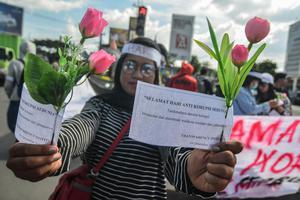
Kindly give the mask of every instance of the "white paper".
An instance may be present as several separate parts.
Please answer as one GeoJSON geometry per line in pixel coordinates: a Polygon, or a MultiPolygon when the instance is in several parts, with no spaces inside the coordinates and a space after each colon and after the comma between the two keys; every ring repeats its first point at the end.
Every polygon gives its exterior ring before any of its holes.
{"type": "Polygon", "coordinates": [[[80,85],[73,88],[73,95],[69,94],[67,98],[65,99],[69,100],[72,96],[72,98],[68,105],[66,106],[63,118],[64,120],[72,117],[77,114],[79,114],[85,105],[86,101],[95,96],[96,94],[89,82],[90,81],[85,81],[86,77],[85,76],[78,82],[82,83],[80,82],[84,81],[84,83],[80,85]]]}
{"type": "Polygon", "coordinates": [[[59,131],[61,127],[62,120],[63,114],[63,110],[57,115],[55,110],[52,105],[47,105],[41,104],[35,101],[30,95],[24,83],[20,104],[16,126],[15,135],[19,142],[33,144],[50,144],[52,139],[53,131],[55,132],[54,136],[53,143],[56,144],[58,139],[59,131]]]}
{"type": "Polygon", "coordinates": [[[223,127],[224,129],[223,141],[228,141],[233,122],[233,112],[231,107],[225,120],[226,106],[224,98],[187,91],[170,88],[162,87],[142,82],[138,82],[135,98],[129,137],[138,141],[150,144],[164,146],[178,146],[204,149],[208,149],[214,144],[218,143],[220,140],[223,127]]]}

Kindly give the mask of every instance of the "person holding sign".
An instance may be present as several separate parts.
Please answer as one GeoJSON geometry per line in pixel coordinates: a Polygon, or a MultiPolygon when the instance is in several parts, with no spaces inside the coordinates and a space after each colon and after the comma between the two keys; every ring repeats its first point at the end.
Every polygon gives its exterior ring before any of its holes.
{"type": "MultiPolygon", "coordinates": [[[[17,143],[10,148],[10,155],[6,166],[13,171],[17,177],[32,181],[39,181],[49,176],[61,174],[69,170],[69,166],[72,158],[82,155],[83,162],[95,167],[115,139],[122,128],[131,118],[137,81],[141,81],[158,85],[159,75],[158,67],[162,58],[159,49],[155,42],[148,38],[136,38],[124,46],[116,67],[115,86],[111,93],[94,97],[87,102],[81,113],[64,122],[61,129],[57,146],[43,145],[37,145],[17,143]]],[[[166,150],[153,145],[145,144],[131,139],[125,134],[103,167],[95,177],[95,181],[92,190],[92,199],[166,199],[165,176],[175,186],[176,190],[203,197],[211,197],[217,192],[223,190],[229,183],[232,177],[236,159],[235,155],[242,151],[242,143],[233,141],[220,143],[215,146],[212,151],[208,151],[197,149],[189,149],[177,147],[168,148],[167,157],[164,157],[166,150]]]]}

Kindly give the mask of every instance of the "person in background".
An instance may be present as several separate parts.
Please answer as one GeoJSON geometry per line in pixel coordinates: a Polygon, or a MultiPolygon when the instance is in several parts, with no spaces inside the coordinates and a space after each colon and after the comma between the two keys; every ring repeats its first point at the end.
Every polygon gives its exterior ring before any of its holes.
{"type": "Polygon", "coordinates": [[[164,68],[169,65],[168,56],[168,52],[166,48],[163,44],[159,43],[158,44],[159,48],[161,52],[162,57],[161,62],[161,68],[164,68]]]}
{"type": "Polygon", "coordinates": [[[263,73],[262,76],[261,83],[259,84],[257,101],[259,102],[257,103],[262,103],[273,99],[277,99],[279,105],[277,108],[270,110],[272,111],[268,114],[271,115],[278,115],[291,116],[292,114],[292,109],[291,102],[287,96],[286,93],[276,92],[274,89],[274,79],[272,75],[268,73],[263,73]]]}
{"type": "Polygon", "coordinates": [[[257,115],[263,113],[269,113],[272,108],[274,108],[278,107],[277,101],[275,100],[270,100],[266,102],[259,104],[257,104],[254,94],[258,92],[256,92],[258,86],[261,79],[261,74],[257,72],[250,72],[241,88],[239,93],[233,103],[234,115],[257,115]]]}
{"type": "Polygon", "coordinates": [[[287,89],[287,80],[286,78],[287,74],[285,73],[279,72],[281,73],[276,73],[274,76],[274,87],[275,91],[281,93],[285,93],[290,100],[290,98],[289,93],[287,89]]]}
{"type": "Polygon", "coordinates": [[[35,44],[28,41],[25,41],[21,44],[20,49],[20,58],[17,60],[12,60],[9,65],[7,74],[5,78],[4,88],[7,95],[10,101],[7,113],[7,121],[9,129],[14,133],[17,118],[20,102],[21,95],[24,79],[24,73],[25,57],[27,53],[31,53],[35,54],[36,52],[36,48],[35,44]]]}
{"type": "Polygon", "coordinates": [[[169,66],[168,56],[168,52],[166,48],[163,44],[159,43],[158,44],[158,45],[160,49],[162,57],[161,62],[160,69],[161,75],[161,79],[160,83],[166,86],[169,84],[170,79],[166,73],[167,73],[166,68],[167,67],[169,66]]]}
{"type": "MultiPolygon", "coordinates": [[[[115,88],[109,93],[91,98],[86,104],[81,113],[63,123],[61,128],[57,146],[43,145],[37,145],[17,143],[11,147],[9,157],[7,161],[7,167],[13,171],[17,177],[32,181],[38,181],[52,175],[59,175],[69,170],[71,159],[82,154],[83,162],[94,167],[99,161],[117,136],[122,127],[130,120],[132,114],[137,82],[141,81],[158,85],[159,74],[158,67],[161,61],[161,54],[157,45],[154,41],[148,38],[136,38],[128,43],[123,47],[122,54],[117,64],[115,79],[115,88]]],[[[96,177],[91,193],[93,200],[105,200],[116,199],[129,200],[133,199],[154,200],[167,199],[165,177],[179,191],[202,197],[214,197],[215,192],[223,190],[231,181],[236,161],[236,154],[242,151],[242,143],[235,141],[218,143],[212,151],[174,147],[164,149],[166,155],[160,147],[139,142],[132,139],[126,134],[96,177]]]]}
{"type": "Polygon", "coordinates": [[[168,86],[174,88],[198,92],[198,88],[197,81],[192,75],[194,70],[194,67],[190,64],[186,62],[184,62],[183,61],[182,66],[177,74],[171,78],[168,86]]]}
{"type": "MultiPolygon", "coordinates": [[[[263,73],[261,76],[261,80],[258,87],[256,99],[257,99],[257,103],[259,104],[267,102],[271,100],[277,99],[277,96],[274,89],[274,79],[272,75],[268,73],[263,73]]],[[[270,114],[275,112],[276,113],[282,115],[284,115],[285,110],[282,104],[279,103],[278,107],[274,109],[271,109],[270,113],[260,113],[263,115],[270,115],[270,114]],[[274,112],[272,112],[273,110],[274,112]]]]}
{"type": "Polygon", "coordinates": [[[224,98],[224,96],[220,86],[218,82],[215,86],[215,94],[216,96],[224,98]]]}
{"type": "Polygon", "coordinates": [[[196,76],[198,83],[198,90],[200,93],[209,94],[213,94],[212,84],[211,83],[207,78],[206,75],[207,77],[207,72],[208,72],[207,68],[203,67],[200,71],[200,74],[196,76]]]}
{"type": "Polygon", "coordinates": [[[0,70],[0,87],[3,87],[5,82],[5,76],[6,76],[5,72],[1,69],[0,70]]]}

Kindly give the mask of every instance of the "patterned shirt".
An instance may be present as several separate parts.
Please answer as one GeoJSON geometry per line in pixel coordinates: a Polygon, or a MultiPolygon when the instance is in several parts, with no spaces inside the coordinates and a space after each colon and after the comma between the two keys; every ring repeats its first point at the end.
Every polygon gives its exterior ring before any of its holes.
{"type": "MultiPolygon", "coordinates": [[[[191,151],[190,149],[178,148],[169,148],[167,160],[162,159],[160,148],[133,140],[125,135],[100,172],[94,183],[92,191],[92,200],[145,199],[153,199],[158,200],[167,198],[166,190],[165,177],[175,186],[176,190],[191,194],[199,195],[203,197],[212,197],[214,194],[197,191],[192,185],[188,176],[186,168],[187,164],[187,159],[191,151]]],[[[58,143],[61,148],[62,158],[62,166],[56,175],[60,174],[68,170],[72,158],[82,155],[82,160],[92,166],[96,165],[112,143],[122,128],[132,115],[128,113],[115,108],[98,97],[95,97],[87,102],[81,113],[63,123],[58,143]]]]}

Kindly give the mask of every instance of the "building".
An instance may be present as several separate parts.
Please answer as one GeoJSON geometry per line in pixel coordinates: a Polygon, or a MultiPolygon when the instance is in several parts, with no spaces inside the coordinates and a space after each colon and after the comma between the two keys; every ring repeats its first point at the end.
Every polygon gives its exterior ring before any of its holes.
{"type": "Polygon", "coordinates": [[[296,90],[300,90],[300,21],[299,21],[295,23],[291,25],[290,25],[288,38],[287,49],[286,59],[285,66],[285,71],[292,82],[292,89],[294,93],[296,90]]]}

